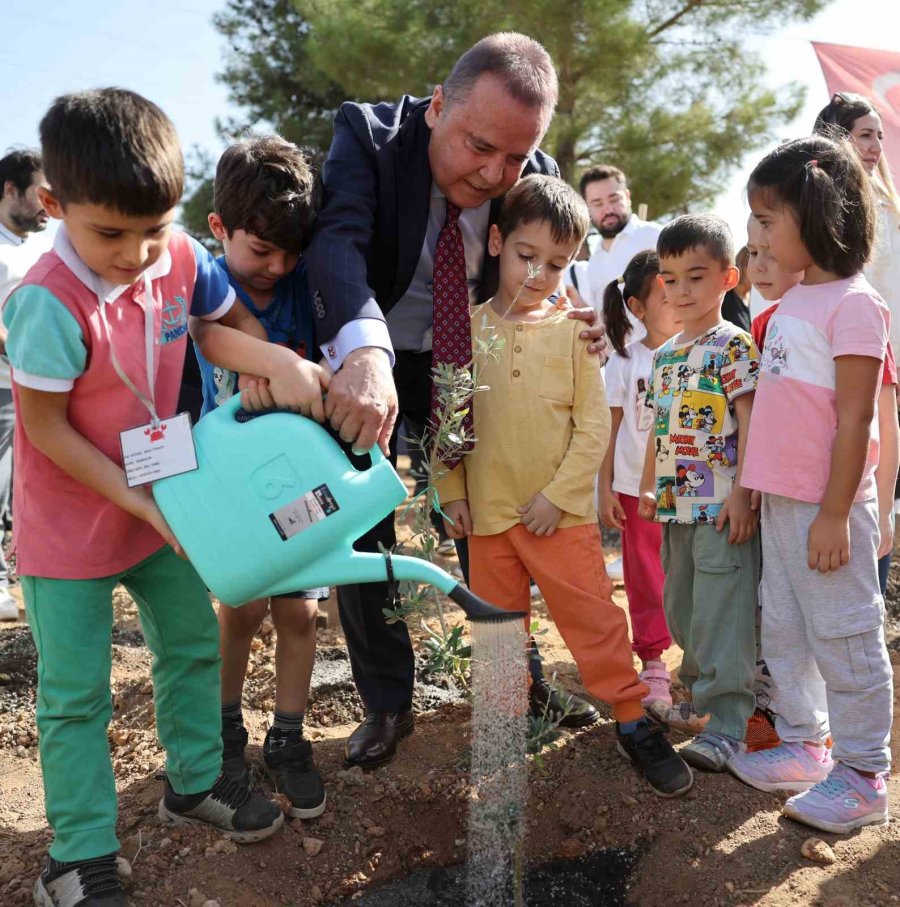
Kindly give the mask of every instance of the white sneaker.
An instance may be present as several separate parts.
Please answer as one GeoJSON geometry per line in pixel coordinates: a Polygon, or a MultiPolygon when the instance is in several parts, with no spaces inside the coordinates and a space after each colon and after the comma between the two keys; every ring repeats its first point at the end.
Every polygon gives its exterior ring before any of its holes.
{"type": "Polygon", "coordinates": [[[0,621],[13,621],[18,619],[18,606],[16,600],[10,593],[7,587],[0,587],[0,621]]]}
{"type": "Polygon", "coordinates": [[[622,558],[620,557],[606,563],[606,571],[610,579],[616,582],[622,582],[624,578],[624,571],[622,558]]]}

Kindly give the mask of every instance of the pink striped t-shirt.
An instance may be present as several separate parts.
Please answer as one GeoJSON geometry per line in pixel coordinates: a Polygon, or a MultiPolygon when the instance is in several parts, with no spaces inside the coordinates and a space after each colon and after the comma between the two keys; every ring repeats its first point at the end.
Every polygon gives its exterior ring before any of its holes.
{"type": "MultiPolygon", "coordinates": [[[[149,422],[148,411],[121,379],[112,364],[111,342],[122,369],[146,395],[151,391],[145,352],[145,318],[152,318],[155,337],[153,386],[159,418],[168,419],[176,413],[188,336],[188,315],[217,321],[233,306],[235,297],[224,272],[204,248],[183,233],[173,232],[167,250],[147,272],[153,298],[147,299],[143,279],[130,286],[112,287],[104,284],[78,256],[63,226],[59,228],[53,250],[42,257],[7,301],[3,311],[17,407],[21,387],[68,395],[67,418],[73,428],[116,464],[123,465],[119,433],[149,422]],[[107,333],[99,309],[98,289],[102,295],[111,329],[107,333]]],[[[15,431],[14,534],[19,575],[59,579],[89,579],[112,576],[134,566],[165,544],[152,527],[73,478],[32,445],[22,425],[15,431]]]]}
{"type": "MultiPolygon", "coordinates": [[[[831,456],[837,428],[835,381],[837,357],[851,355],[885,359],[891,315],[885,303],[861,274],[850,278],[816,285],[797,285],[786,292],[768,327],[749,432],[741,483],[745,487],[806,502],[819,503],[825,493],[831,466],[831,456]]],[[[876,412],[869,427],[869,447],[865,470],[854,500],[866,500],[876,497],[874,471],[878,461],[879,448],[876,412]]]]}

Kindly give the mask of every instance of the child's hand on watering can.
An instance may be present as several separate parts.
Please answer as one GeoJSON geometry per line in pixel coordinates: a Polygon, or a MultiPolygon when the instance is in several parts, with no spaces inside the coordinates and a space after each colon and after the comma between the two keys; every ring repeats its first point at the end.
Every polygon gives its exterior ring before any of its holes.
{"type": "Polygon", "coordinates": [[[441,506],[444,513],[444,525],[448,536],[452,539],[461,539],[471,534],[472,530],[472,525],[470,511],[466,500],[456,500],[441,506]]]}
{"type": "Polygon", "coordinates": [[[271,393],[268,380],[264,378],[250,375],[239,375],[238,387],[241,392],[241,399],[242,407],[249,412],[263,412],[277,407],[271,393]]]}
{"type": "Polygon", "coordinates": [[[155,502],[152,496],[146,488],[141,487],[128,490],[130,498],[126,505],[127,509],[134,515],[150,524],[157,532],[173,549],[178,556],[186,559],[186,555],[175,536],[155,502]]]}
{"type": "Polygon", "coordinates": [[[550,502],[543,494],[537,493],[526,505],[516,508],[521,515],[521,522],[530,533],[540,536],[548,536],[554,533],[562,514],[562,510],[550,502]]]}
{"type": "MultiPolygon", "coordinates": [[[[274,359],[271,371],[268,375],[268,389],[274,402],[279,408],[291,410],[312,418],[321,423],[325,418],[323,395],[329,386],[330,376],[325,370],[315,363],[303,359],[290,351],[285,350],[286,355],[278,355],[274,359]]],[[[283,348],[273,347],[273,352],[283,348]]]]}

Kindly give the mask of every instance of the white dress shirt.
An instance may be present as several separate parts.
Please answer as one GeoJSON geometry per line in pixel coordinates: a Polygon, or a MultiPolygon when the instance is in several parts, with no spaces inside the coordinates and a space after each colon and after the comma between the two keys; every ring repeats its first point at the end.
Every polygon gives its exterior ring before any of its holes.
{"type": "MultiPolygon", "coordinates": [[[[639,252],[656,249],[657,240],[662,227],[654,222],[645,222],[633,213],[628,222],[621,232],[614,237],[609,249],[604,249],[602,240],[597,243],[588,262],[574,262],[566,279],[567,286],[575,286],[582,299],[602,317],[603,297],[607,286],[612,281],[620,278],[633,257],[639,252]],[[572,270],[576,276],[573,282],[572,270]]],[[[641,323],[628,312],[634,330],[629,338],[630,343],[640,339],[647,334],[641,323]]]]}
{"type": "MultiPolygon", "coordinates": [[[[446,197],[436,185],[432,183],[428,221],[419,260],[408,289],[387,314],[385,322],[372,318],[356,319],[345,324],[333,339],[320,346],[332,369],[337,370],[350,352],[361,347],[373,346],[385,349],[393,360],[393,349],[421,352],[430,350],[433,315],[433,260],[435,247],[446,217],[446,197]]],[[[464,244],[470,300],[474,305],[480,280],[490,216],[490,200],[478,207],[463,209],[459,221],[464,244]]]]}

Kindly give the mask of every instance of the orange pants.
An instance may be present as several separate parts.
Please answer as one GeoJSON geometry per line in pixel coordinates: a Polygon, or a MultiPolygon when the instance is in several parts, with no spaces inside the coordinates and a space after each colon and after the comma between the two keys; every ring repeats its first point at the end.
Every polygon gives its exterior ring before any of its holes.
{"type": "MultiPolygon", "coordinates": [[[[472,535],[469,539],[471,589],[477,595],[502,609],[530,611],[529,575],[534,578],[542,592],[551,615],[578,667],[585,687],[592,695],[610,704],[617,722],[633,721],[645,716],[640,700],[650,692],[634,669],[625,613],[611,601],[612,583],[606,572],[599,529],[595,523],[556,530],[552,536],[537,537],[520,524],[500,533],[487,536],[472,535]]],[[[526,632],[531,620],[526,618],[526,632]]]]}

